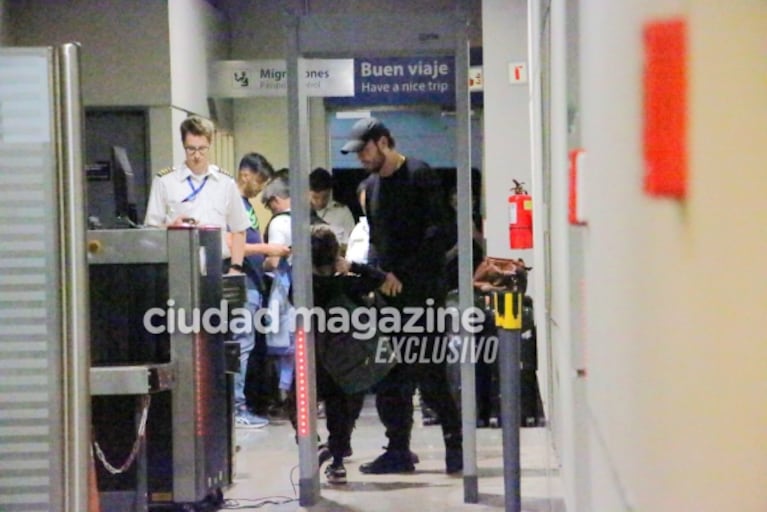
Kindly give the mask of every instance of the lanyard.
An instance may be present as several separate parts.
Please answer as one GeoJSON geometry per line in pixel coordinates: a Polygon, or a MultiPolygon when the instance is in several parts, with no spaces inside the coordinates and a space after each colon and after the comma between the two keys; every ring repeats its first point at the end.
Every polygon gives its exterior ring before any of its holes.
{"type": "Polygon", "coordinates": [[[192,180],[191,181],[191,176],[187,176],[186,180],[192,190],[192,192],[185,198],[181,201],[182,203],[186,202],[190,202],[194,200],[204,187],[208,181],[209,175],[206,175],[199,187],[195,187],[192,180]]]}

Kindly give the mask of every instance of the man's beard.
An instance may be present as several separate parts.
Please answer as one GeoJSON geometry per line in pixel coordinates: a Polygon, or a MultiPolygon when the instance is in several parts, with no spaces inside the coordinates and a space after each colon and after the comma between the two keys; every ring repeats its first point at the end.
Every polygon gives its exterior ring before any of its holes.
{"type": "Polygon", "coordinates": [[[373,158],[366,166],[367,170],[372,174],[378,174],[381,170],[385,162],[385,157],[381,150],[377,148],[377,151],[373,158]]]}

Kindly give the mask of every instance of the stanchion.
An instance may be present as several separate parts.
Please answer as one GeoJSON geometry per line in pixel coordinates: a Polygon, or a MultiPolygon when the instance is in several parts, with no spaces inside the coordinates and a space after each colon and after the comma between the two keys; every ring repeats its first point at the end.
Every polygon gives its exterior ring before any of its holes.
{"type": "Polygon", "coordinates": [[[505,510],[509,512],[521,512],[520,423],[520,342],[523,297],[519,284],[514,278],[508,282],[510,291],[493,292],[493,302],[498,333],[499,380],[501,400],[500,409],[502,433],[505,510]]]}

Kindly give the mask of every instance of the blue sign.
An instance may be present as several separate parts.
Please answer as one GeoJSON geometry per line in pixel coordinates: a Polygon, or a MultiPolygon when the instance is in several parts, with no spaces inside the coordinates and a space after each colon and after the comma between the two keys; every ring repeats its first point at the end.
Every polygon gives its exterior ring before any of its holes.
{"type": "Polygon", "coordinates": [[[453,57],[410,57],[406,58],[356,58],[354,66],[354,97],[344,98],[326,98],[332,103],[338,105],[388,105],[421,104],[453,105],[455,101],[455,69],[453,57]]]}

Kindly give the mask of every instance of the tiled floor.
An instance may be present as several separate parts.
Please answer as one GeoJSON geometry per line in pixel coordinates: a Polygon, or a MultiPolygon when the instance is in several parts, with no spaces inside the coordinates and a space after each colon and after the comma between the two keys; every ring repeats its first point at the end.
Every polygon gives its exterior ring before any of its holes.
{"type": "MultiPolygon", "coordinates": [[[[346,462],[348,484],[329,486],[320,470],[321,497],[317,505],[305,509],[298,504],[298,451],[293,439],[294,433],[289,423],[273,424],[261,430],[238,430],[237,437],[240,450],[237,456],[235,484],[225,492],[228,507],[256,507],[260,510],[275,511],[295,511],[299,510],[344,512],[411,511],[477,511],[504,510],[502,451],[502,434],[500,429],[477,429],[477,454],[480,498],[478,504],[464,504],[463,499],[463,479],[459,476],[449,476],[444,473],[444,450],[439,426],[421,427],[418,410],[411,448],[421,457],[415,473],[400,475],[366,475],[359,472],[358,465],[377,457],[386,440],[370,396],[353,435],[352,444],[354,453],[346,462]]],[[[551,449],[547,430],[543,428],[526,428],[521,430],[522,510],[526,512],[565,512],[555,457],[551,449]]],[[[324,438],[324,420],[319,420],[320,431],[324,438]]]]}

